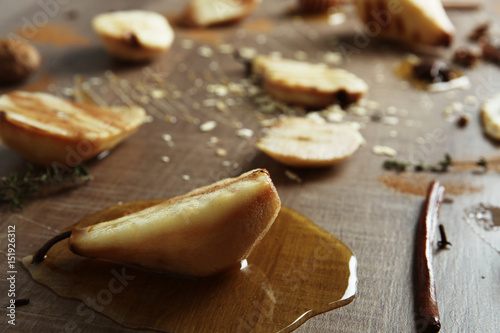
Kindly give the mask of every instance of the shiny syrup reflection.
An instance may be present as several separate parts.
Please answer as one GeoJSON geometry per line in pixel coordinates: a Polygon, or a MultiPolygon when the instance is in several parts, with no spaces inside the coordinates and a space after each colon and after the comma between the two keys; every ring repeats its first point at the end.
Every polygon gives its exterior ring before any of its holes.
{"type": "MultiPolygon", "coordinates": [[[[35,281],[44,284],[61,296],[83,300],[86,305],[125,326],[136,328],[149,328],[167,332],[290,332],[314,316],[348,304],[353,301],[356,291],[356,260],[349,248],[336,238],[318,227],[311,221],[289,208],[283,207],[274,225],[241,268],[205,280],[191,280],[124,266],[105,261],[79,257],[70,252],[65,241],[54,245],[43,264],[31,265],[29,256],[23,260],[35,281]]],[[[85,226],[128,214],[158,202],[148,201],[123,204],[93,215],[79,222],[75,226],[85,226]]]]}

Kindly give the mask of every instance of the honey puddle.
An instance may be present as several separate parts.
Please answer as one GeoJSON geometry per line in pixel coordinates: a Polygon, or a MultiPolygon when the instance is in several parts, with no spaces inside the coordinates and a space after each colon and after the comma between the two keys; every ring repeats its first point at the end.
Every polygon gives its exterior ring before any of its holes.
{"type": "MultiPolygon", "coordinates": [[[[91,308],[111,318],[123,326],[172,332],[290,332],[314,316],[348,304],[354,299],[356,291],[356,259],[350,249],[339,240],[317,226],[311,221],[290,208],[282,207],[278,217],[268,233],[240,269],[203,280],[193,280],[147,271],[100,260],[86,258],[75,255],[68,250],[67,240],[56,244],[49,252],[45,261],[37,265],[31,265],[31,255],[23,259],[34,280],[49,287],[60,296],[79,299],[91,308]]],[[[86,226],[122,216],[158,203],[158,201],[142,201],[113,207],[93,215],[79,222],[74,226],[86,226]]]]}

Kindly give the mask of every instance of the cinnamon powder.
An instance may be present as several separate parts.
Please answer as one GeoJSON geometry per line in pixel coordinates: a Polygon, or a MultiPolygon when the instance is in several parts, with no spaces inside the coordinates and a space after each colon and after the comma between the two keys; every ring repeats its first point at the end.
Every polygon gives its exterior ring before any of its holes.
{"type": "Polygon", "coordinates": [[[56,46],[83,46],[88,45],[92,42],[87,37],[77,34],[72,27],[64,24],[45,24],[47,25],[40,26],[28,31],[22,29],[18,29],[17,33],[28,40],[36,43],[45,44],[50,44],[56,46]]]}
{"type": "MultiPolygon", "coordinates": [[[[425,196],[427,192],[429,182],[434,178],[427,175],[419,174],[393,174],[389,175],[385,175],[378,178],[382,183],[398,192],[421,196],[425,196]]],[[[475,186],[459,182],[443,181],[442,184],[446,190],[446,194],[453,195],[469,194],[479,192],[482,188],[475,186]]]]}

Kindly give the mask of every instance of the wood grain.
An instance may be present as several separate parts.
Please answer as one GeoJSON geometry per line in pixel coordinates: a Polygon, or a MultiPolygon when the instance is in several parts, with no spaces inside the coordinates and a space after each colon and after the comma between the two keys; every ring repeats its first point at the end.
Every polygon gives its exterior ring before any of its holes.
{"type": "MultiPolygon", "coordinates": [[[[44,81],[36,88],[60,94],[72,85],[73,75],[80,74],[87,80],[93,77],[101,78],[105,87],[109,86],[105,71],[110,70],[121,78],[153,87],[155,75],[145,75],[149,70],[165,79],[166,91],[183,91],[182,98],[165,100],[166,105],[151,104],[145,108],[153,116],[166,110],[179,120],[174,124],[156,118],[101,161],[93,161],[88,165],[95,178],[88,186],[53,196],[30,201],[22,212],[0,211],[1,250],[6,251],[7,225],[16,225],[16,254],[18,258],[32,253],[50,237],[84,217],[119,202],[165,198],[182,194],[196,187],[258,167],[267,168],[276,184],[283,204],[303,214],[340,239],[352,249],[358,259],[359,292],[355,301],[345,307],[313,318],[300,327],[296,332],[416,332],[411,270],[415,229],[423,197],[397,191],[384,185],[378,178],[389,174],[381,168],[384,158],[373,154],[371,150],[374,145],[387,145],[396,149],[401,160],[416,157],[437,163],[447,151],[456,159],[467,160],[498,156],[500,145],[486,139],[482,132],[477,103],[500,90],[498,66],[485,63],[467,72],[471,81],[470,89],[434,94],[413,90],[393,75],[393,67],[409,50],[371,37],[364,41],[359,33],[362,27],[350,12],[344,24],[330,26],[319,20],[305,20],[286,14],[293,1],[265,1],[256,13],[246,21],[233,26],[215,28],[208,32],[176,28],[176,40],[171,51],[149,65],[130,67],[112,61],[104,52],[90,28],[90,18],[99,12],[115,9],[127,9],[139,6],[137,1],[114,0],[103,2],[73,1],[59,7],[53,16],[48,17],[49,24],[60,24],[72,27],[73,32],[87,38],[90,45],[55,46],[48,43],[36,43],[44,60],[41,71],[27,83],[28,87],[44,81]],[[364,79],[370,86],[368,99],[379,103],[379,112],[399,118],[397,125],[369,121],[350,112],[345,118],[367,124],[361,131],[367,143],[347,161],[332,168],[316,170],[293,170],[303,179],[300,184],[286,177],[285,168],[257,151],[253,146],[262,129],[254,113],[260,106],[246,96],[226,114],[213,107],[195,109],[194,105],[215,96],[206,91],[207,85],[226,81],[239,82],[244,78],[241,65],[216,49],[220,40],[238,47],[251,46],[262,52],[280,51],[286,57],[302,57],[304,51],[310,61],[322,61],[326,52],[342,52],[342,45],[355,47],[341,66],[364,79]],[[459,102],[472,119],[468,126],[462,130],[446,119],[442,111],[453,102],[459,102]],[[215,131],[204,133],[185,116],[192,115],[200,121],[219,120],[215,131]],[[236,119],[256,134],[250,139],[239,138],[231,125],[236,119]],[[217,51],[209,58],[199,56],[198,51],[204,44],[217,51]],[[171,148],[162,138],[162,134],[170,134],[175,145],[171,148]],[[220,139],[215,148],[207,144],[213,135],[220,139]],[[202,79],[202,86],[188,94],[198,78],[202,79]],[[228,156],[217,156],[216,147],[225,149],[228,156]],[[193,48],[185,48],[186,39],[192,40],[193,48]],[[170,156],[170,163],[161,162],[162,156],[170,156]]],[[[479,238],[463,220],[464,209],[480,202],[500,207],[498,173],[490,172],[479,176],[468,171],[433,175],[443,182],[465,183],[482,189],[478,192],[453,195],[453,203],[443,205],[440,215],[452,247],[435,254],[433,263],[443,332],[496,332],[500,316],[498,277],[500,270],[500,254],[479,238]]],[[[33,282],[19,262],[16,289],[18,298],[30,298],[30,304],[17,310],[16,327],[8,327],[8,332],[62,332],[67,324],[77,332],[134,332],[97,313],[90,321],[77,313],[78,301],[60,298],[44,287],[33,282]]],[[[448,14],[457,28],[457,37],[452,49],[436,51],[439,57],[450,59],[454,48],[468,43],[466,36],[474,26],[487,20],[499,20],[500,8],[496,0],[488,0],[479,11],[453,11],[448,14]]],[[[16,31],[43,10],[37,1],[5,2],[0,3],[0,24],[2,36],[16,31]]],[[[25,162],[8,148],[0,145],[0,177],[22,168],[25,162]]],[[[165,13],[171,18],[182,9],[183,1],[142,1],[139,7],[165,13]]],[[[121,104],[109,87],[101,97],[109,104],[121,104]]],[[[0,279],[6,281],[6,260],[1,257],[0,279]]],[[[8,300],[3,287],[0,302],[4,305],[8,300]]],[[[3,306],[0,313],[5,328],[6,310],[3,306]]]]}

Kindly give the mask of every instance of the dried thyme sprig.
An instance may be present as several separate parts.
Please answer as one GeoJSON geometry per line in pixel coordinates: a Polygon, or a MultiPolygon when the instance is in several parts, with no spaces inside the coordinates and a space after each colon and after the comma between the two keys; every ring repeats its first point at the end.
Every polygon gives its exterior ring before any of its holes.
{"type": "Polygon", "coordinates": [[[47,195],[67,188],[85,184],[93,178],[86,167],[81,164],[73,168],[63,167],[59,167],[55,164],[45,167],[38,167],[31,164],[27,164],[27,168],[24,173],[14,172],[8,176],[0,179],[0,204],[5,203],[9,203],[12,209],[22,209],[25,201],[30,198],[38,196],[47,195]]]}
{"type": "Polygon", "coordinates": [[[486,168],[488,167],[488,163],[486,159],[483,157],[481,157],[476,163],[477,165],[481,167],[486,168]]]}
{"type": "Polygon", "coordinates": [[[444,160],[441,161],[434,165],[427,165],[421,161],[419,164],[412,164],[408,162],[392,159],[386,160],[383,165],[384,169],[388,170],[392,170],[398,172],[402,172],[407,171],[411,166],[413,169],[413,171],[420,172],[426,171],[431,172],[444,172],[448,171],[448,167],[452,165],[452,160],[450,155],[446,153],[444,160]]]}
{"type": "Polygon", "coordinates": [[[416,172],[438,172],[440,173],[449,171],[449,168],[456,164],[464,165],[469,164],[472,166],[478,166],[486,169],[490,163],[486,159],[482,157],[476,162],[455,162],[452,158],[450,154],[446,153],[443,160],[438,162],[437,164],[428,164],[421,162],[417,164],[413,164],[409,162],[391,159],[384,161],[383,166],[384,169],[398,172],[402,172],[406,171],[411,168],[416,172]]]}
{"type": "Polygon", "coordinates": [[[445,160],[440,161],[438,164],[439,167],[435,168],[434,166],[431,166],[431,170],[429,171],[438,172],[447,172],[449,167],[453,164],[453,161],[451,157],[448,153],[446,153],[444,159],[445,160]]]}
{"type": "Polygon", "coordinates": [[[391,159],[384,161],[383,167],[387,170],[393,170],[397,172],[401,172],[406,171],[409,166],[411,166],[411,164],[407,162],[399,161],[394,159],[391,159]]]}

